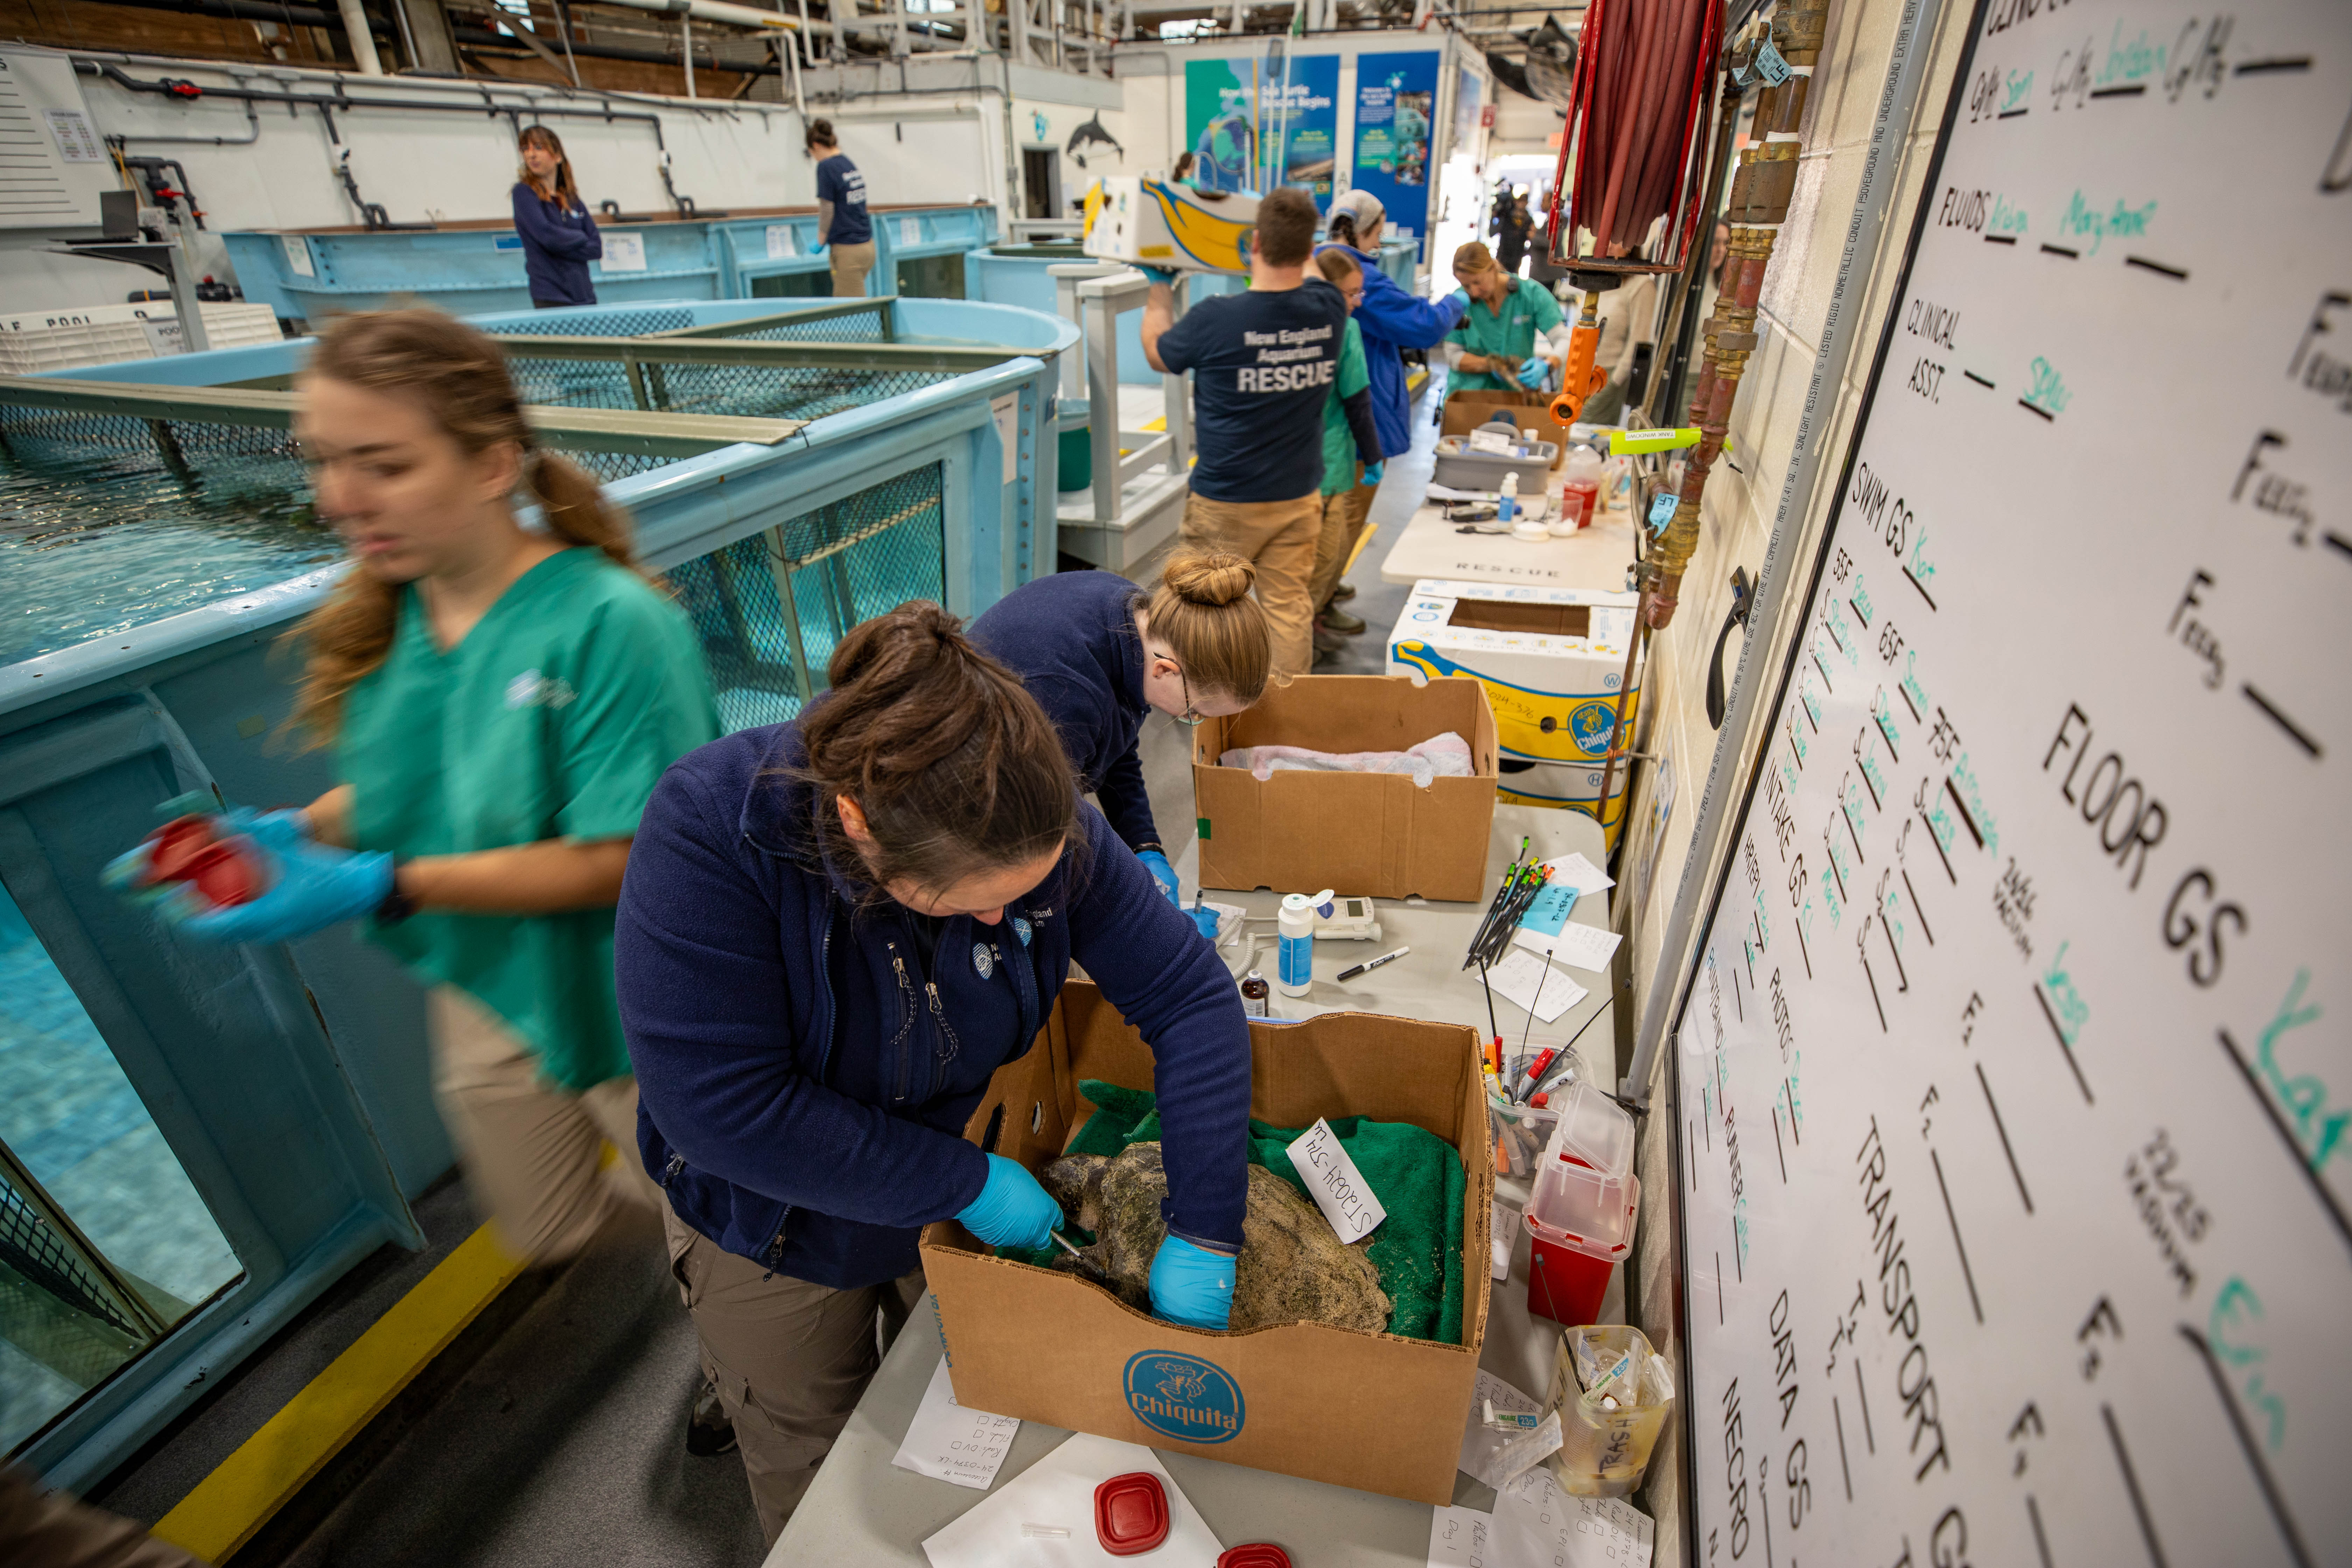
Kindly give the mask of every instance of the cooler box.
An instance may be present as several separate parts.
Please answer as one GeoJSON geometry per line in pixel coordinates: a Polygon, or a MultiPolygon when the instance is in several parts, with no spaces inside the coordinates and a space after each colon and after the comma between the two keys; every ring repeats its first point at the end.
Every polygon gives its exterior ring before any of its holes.
{"type": "Polygon", "coordinates": [[[1528,1299],[1530,1312],[1570,1327],[1597,1321],[1615,1266],[1630,1250],[1638,1207],[1639,1184],[1632,1171],[1634,1132],[1632,1116],[1591,1085],[1581,1080],[1570,1085],[1523,1216],[1533,1239],[1528,1299]]]}
{"type": "Polygon", "coordinates": [[[1090,189],[1085,200],[1084,253],[1101,260],[1181,270],[1246,273],[1259,197],[1247,193],[1201,192],[1187,185],[1137,176],[1108,176],[1090,189]]]}

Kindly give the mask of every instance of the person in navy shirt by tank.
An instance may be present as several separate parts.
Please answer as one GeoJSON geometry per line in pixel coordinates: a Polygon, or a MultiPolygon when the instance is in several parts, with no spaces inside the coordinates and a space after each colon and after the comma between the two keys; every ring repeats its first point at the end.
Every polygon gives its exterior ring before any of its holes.
{"type": "Polygon", "coordinates": [[[525,176],[512,187],[513,216],[522,246],[530,293],[536,309],[596,304],[588,263],[603,257],[601,236],[581,196],[559,137],[542,125],[525,128],[518,142],[525,176]]]}
{"type": "Polygon", "coordinates": [[[984,1245],[1045,1248],[1063,1213],[1025,1168],[961,1136],[998,1068],[1029,1051],[1075,960],[1152,1049],[1170,1192],[1149,1289],[1154,1313],[1176,1324],[1223,1330],[1228,1321],[1244,1207],[1252,1047],[1239,994],[1223,963],[1086,803],[1052,722],[1013,674],[973,647],[940,606],[917,601],[853,629],[832,657],[829,689],[793,722],[739,732],[691,752],[665,773],[634,838],[615,928],[615,970],[621,1014],[640,1088],[639,1157],[667,1194],[672,1266],[737,1437],[767,1539],[777,1538],[877,1365],[877,1321],[893,1335],[921,1294],[920,1227],[955,1218],[984,1245]]]}
{"type": "Polygon", "coordinates": [[[1018,674],[1058,731],[1083,789],[1094,794],[1111,829],[1139,858],[1171,902],[1179,900],[1179,881],[1163,851],[1147,794],[1138,748],[1141,724],[1154,708],[1187,726],[1244,711],[1261,696],[1270,670],[1270,643],[1263,612],[1249,592],[1255,572],[1249,562],[1227,552],[1171,558],[1156,589],[1147,594],[1119,574],[1094,570],[1055,574],[1018,587],[972,623],[971,640],[1018,674]]]}
{"type": "Polygon", "coordinates": [[[811,120],[806,130],[806,151],[817,160],[816,183],[820,242],[830,248],[833,293],[837,297],[858,297],[866,292],[866,278],[877,261],[865,178],[854,163],[840,152],[835,131],[827,119],[811,120]]]}
{"type": "Polygon", "coordinates": [[[1321,275],[1307,276],[1318,215],[1311,197],[1297,187],[1281,187],[1262,197],[1249,241],[1250,285],[1245,292],[1199,299],[1179,321],[1174,315],[1171,272],[1145,267],[1151,282],[1139,331],[1145,359],[1163,374],[1192,374],[1197,457],[1178,537],[1188,549],[1228,551],[1252,562],[1272,645],[1275,679],[1285,683],[1307,672],[1312,663],[1310,584],[1321,530],[1322,426],[1349,316],[1347,301],[1321,275]]]}

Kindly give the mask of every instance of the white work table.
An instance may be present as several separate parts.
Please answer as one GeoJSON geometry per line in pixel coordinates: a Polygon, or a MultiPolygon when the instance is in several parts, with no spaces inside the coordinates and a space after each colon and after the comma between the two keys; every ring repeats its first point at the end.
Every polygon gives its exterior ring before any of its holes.
{"type": "Polygon", "coordinates": [[[1634,561],[1634,526],[1629,510],[1605,510],[1595,523],[1567,537],[1533,542],[1517,540],[1506,533],[1459,533],[1436,502],[1424,502],[1404,526],[1381,563],[1380,573],[1384,582],[1408,584],[1428,578],[1621,593],[1627,590],[1626,569],[1634,561]]]}
{"type": "MultiPolygon", "coordinates": [[[[991,1495],[895,1468],[891,1463],[942,1352],[936,1317],[927,1306],[917,1310],[889,1352],[799,1509],[766,1561],[769,1568],[831,1568],[837,1563],[924,1565],[920,1542],[991,1495]]],[[[1284,1544],[1299,1568],[1357,1564],[1423,1568],[1432,1519],[1430,1506],[1161,1449],[1158,1458],[1225,1547],[1261,1540],[1284,1544]]],[[[1276,999],[1285,1017],[1342,1010],[1381,1012],[1486,1026],[1486,1001],[1475,973],[1459,967],[1485,904],[1380,902],[1381,942],[1318,942],[1310,996],[1276,999]],[[1414,952],[1342,986],[1332,978],[1339,970],[1404,943],[1414,952]]],[[[1526,1311],[1529,1244],[1524,1227],[1516,1226],[1511,1279],[1493,1286],[1481,1366],[1538,1399],[1548,1392],[1558,1327],[1526,1311]]],[[[1580,852],[1596,864],[1605,863],[1600,826],[1581,813],[1499,805],[1489,850],[1489,888],[1527,835],[1538,858],[1580,852]]],[[[1033,1421],[1023,1423],[994,1484],[1000,1488],[1059,1446],[1070,1434],[1033,1421]]],[[[1536,1039],[1565,1039],[1610,1006],[1607,976],[1576,972],[1591,994],[1549,1026],[1536,1026],[1536,1039]]],[[[1612,1022],[1601,1018],[1578,1042],[1579,1068],[1603,1084],[1614,1078],[1612,1022]]],[[[1210,889],[1211,899],[1271,916],[1279,896],[1210,889]]],[[[1491,1489],[1457,1470],[1454,1501],[1484,1509],[1494,1503],[1491,1489]]],[[[1570,917],[1579,923],[1607,925],[1608,894],[1580,898],[1570,917]]],[[[1498,997],[1496,1012],[1514,1048],[1528,1016],[1498,997]]],[[[1622,1321],[1622,1274],[1612,1280],[1601,1321],[1622,1321]]],[[[1516,1209],[1527,1197],[1523,1182],[1497,1180],[1497,1196],[1516,1209]]],[[[1189,900],[1198,847],[1176,865],[1189,900]]],[[[1230,965],[1246,966],[1246,951],[1220,950],[1230,965]]],[[[1270,971],[1270,945],[1257,966],[1270,971]]]]}

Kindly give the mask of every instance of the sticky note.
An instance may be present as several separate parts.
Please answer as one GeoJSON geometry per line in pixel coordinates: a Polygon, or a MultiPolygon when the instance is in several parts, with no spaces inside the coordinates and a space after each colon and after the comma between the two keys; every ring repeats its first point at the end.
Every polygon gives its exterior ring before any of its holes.
{"type": "Polygon", "coordinates": [[[1321,1118],[1287,1149],[1290,1159],[1311,1195],[1343,1243],[1353,1243],[1371,1232],[1386,1216],[1385,1210],[1326,1121],[1321,1118]]]}
{"type": "Polygon", "coordinates": [[[1489,1548],[1493,1517],[1486,1511],[1458,1505],[1433,1508],[1427,1561],[1430,1568],[1469,1568],[1493,1561],[1489,1548]]]}
{"type": "Polygon", "coordinates": [[[1577,889],[1555,880],[1547,884],[1538,891],[1520,921],[1520,929],[1549,935],[1558,933],[1566,922],[1578,897],[1577,889]]]}

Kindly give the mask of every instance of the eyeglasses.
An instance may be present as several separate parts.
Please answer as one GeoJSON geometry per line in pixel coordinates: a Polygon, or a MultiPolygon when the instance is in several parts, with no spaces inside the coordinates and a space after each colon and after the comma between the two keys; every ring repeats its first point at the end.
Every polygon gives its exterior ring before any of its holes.
{"type": "Polygon", "coordinates": [[[1181,665],[1170,658],[1169,663],[1176,665],[1184,694],[1186,706],[1183,713],[1174,716],[1176,722],[1190,727],[1197,727],[1205,722],[1207,716],[1200,714],[1196,710],[1189,691],[1189,679],[1185,677],[1181,665]]]}

